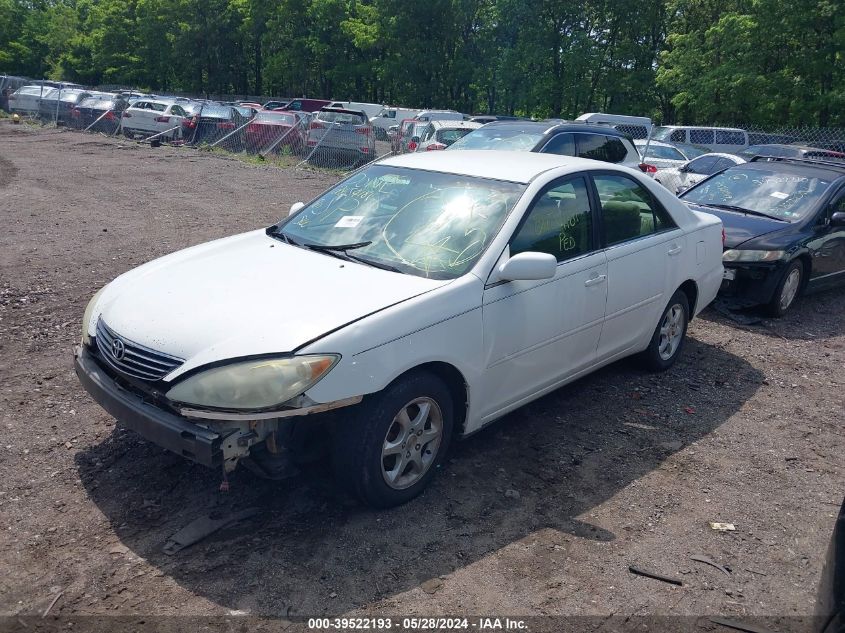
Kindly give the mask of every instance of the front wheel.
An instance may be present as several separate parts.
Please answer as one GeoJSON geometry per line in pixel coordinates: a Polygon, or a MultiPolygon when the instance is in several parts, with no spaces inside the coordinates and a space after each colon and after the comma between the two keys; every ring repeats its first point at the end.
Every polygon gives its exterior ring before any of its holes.
{"type": "Polygon", "coordinates": [[[421,493],[430,482],[448,451],[453,427],[453,403],[449,390],[439,378],[432,374],[420,371],[408,375],[396,381],[382,392],[369,397],[358,407],[355,415],[337,422],[333,440],[333,461],[338,480],[368,505],[378,508],[388,508],[407,502],[421,493]]]}
{"type": "Polygon", "coordinates": [[[804,273],[804,266],[800,259],[796,259],[789,264],[776,288],[772,298],[766,307],[769,315],[773,317],[781,317],[793,306],[800,292],[803,285],[804,273]]]}
{"type": "Polygon", "coordinates": [[[689,301],[684,291],[678,290],[674,294],[662,314],[654,332],[648,347],[643,353],[643,361],[648,368],[653,371],[664,371],[670,368],[676,361],[683,347],[689,319],[689,301]]]}

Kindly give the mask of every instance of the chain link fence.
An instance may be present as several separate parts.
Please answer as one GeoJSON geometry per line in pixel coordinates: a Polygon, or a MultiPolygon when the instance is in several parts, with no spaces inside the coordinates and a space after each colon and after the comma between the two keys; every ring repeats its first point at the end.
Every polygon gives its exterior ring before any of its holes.
{"type": "Polygon", "coordinates": [[[845,128],[796,127],[720,126],[707,127],[667,126],[658,130],[651,141],[637,141],[637,147],[643,155],[644,162],[656,168],[652,175],[655,180],[677,195],[715,173],[750,160],[756,156],[798,158],[845,163],[845,128]]]}
{"type": "MultiPolygon", "coordinates": [[[[341,108],[326,108],[317,112],[303,112],[276,108],[288,100],[263,96],[236,100],[237,95],[217,95],[217,99],[200,99],[180,95],[156,96],[120,86],[102,86],[95,90],[67,83],[1,76],[6,82],[0,86],[1,108],[20,117],[24,123],[66,128],[74,131],[122,137],[155,146],[165,143],[237,155],[247,160],[269,161],[285,167],[351,170],[385,155],[414,151],[412,141],[415,128],[410,125],[383,136],[371,125],[365,113],[341,108]]],[[[712,174],[756,156],[781,156],[845,162],[845,129],[808,127],[713,126],[668,126],[656,128],[651,138],[634,141],[654,179],[677,195],[712,174]]]]}

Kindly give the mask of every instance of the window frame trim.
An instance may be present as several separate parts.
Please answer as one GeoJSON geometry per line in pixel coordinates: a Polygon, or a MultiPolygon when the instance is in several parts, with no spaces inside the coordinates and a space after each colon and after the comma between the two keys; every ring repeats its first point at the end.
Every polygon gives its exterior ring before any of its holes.
{"type": "Polygon", "coordinates": [[[600,239],[601,250],[604,251],[645,239],[680,229],[674,218],[649,189],[627,174],[611,170],[596,169],[586,173],[589,182],[590,194],[593,198],[594,215],[599,217],[594,228],[598,230],[600,239]],[[656,217],[654,217],[655,207],[659,208],[671,219],[673,226],[658,230],[646,235],[642,235],[626,240],[611,244],[607,244],[605,232],[603,209],[594,177],[603,175],[615,176],[629,179],[639,185],[649,197],[655,227],[657,226],[656,217]]]}
{"type": "MultiPolygon", "coordinates": [[[[591,180],[587,172],[577,172],[564,175],[549,182],[536,194],[527,207],[519,221],[506,242],[510,258],[514,255],[511,245],[513,240],[524,226],[539,200],[550,191],[572,180],[581,179],[584,183],[586,190],[591,224],[589,234],[591,242],[590,247],[586,252],[561,260],[557,260],[557,267],[581,257],[592,255],[600,252],[604,249],[600,244],[597,228],[597,214],[591,190],[591,180]]],[[[541,251],[520,251],[524,252],[543,252],[541,251]]]]}

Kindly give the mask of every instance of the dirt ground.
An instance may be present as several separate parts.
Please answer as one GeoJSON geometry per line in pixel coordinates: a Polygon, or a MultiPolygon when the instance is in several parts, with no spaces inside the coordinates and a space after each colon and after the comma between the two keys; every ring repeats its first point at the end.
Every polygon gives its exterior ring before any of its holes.
{"type": "MultiPolygon", "coordinates": [[[[185,148],[157,148],[81,133],[25,128],[0,120],[0,417],[0,615],[61,615],[214,615],[242,613],[279,617],[302,615],[663,615],[790,616],[812,614],[826,546],[845,487],[842,416],[845,387],[845,292],[808,297],[785,319],[744,326],[708,310],[692,324],[685,354],[669,373],[654,376],[625,360],[522,408],[478,435],[458,444],[429,491],[413,502],[391,511],[372,512],[341,494],[321,465],[297,479],[281,483],[264,481],[241,469],[231,478],[232,492],[219,494],[220,474],[195,466],[121,429],[81,388],[72,369],[72,346],[79,340],[82,311],[92,294],[109,280],[140,263],[194,244],[274,223],[294,201],[308,200],[337,179],[338,175],[257,165],[185,148]],[[170,557],[161,551],[169,537],[197,517],[252,507],[260,512],[170,557]],[[630,564],[682,579],[681,587],[631,574],[630,564]],[[701,554],[730,569],[728,574],[689,558],[701,554]],[[714,532],[711,520],[736,524],[733,532],[714,532]]],[[[279,275],[279,286],[297,283],[279,275]]]]}

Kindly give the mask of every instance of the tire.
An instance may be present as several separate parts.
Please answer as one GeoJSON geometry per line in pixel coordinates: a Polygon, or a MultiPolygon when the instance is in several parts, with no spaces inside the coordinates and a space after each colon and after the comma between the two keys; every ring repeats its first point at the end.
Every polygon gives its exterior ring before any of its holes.
{"type": "Polygon", "coordinates": [[[803,288],[804,282],[804,264],[799,258],[791,262],[786,268],[774,292],[771,300],[766,306],[766,311],[769,316],[777,318],[781,317],[793,307],[803,288]]]}
{"type": "Polygon", "coordinates": [[[335,474],[339,482],[369,506],[377,508],[387,508],[403,504],[420,494],[430,482],[448,452],[453,426],[453,404],[450,392],[442,380],[428,372],[418,371],[397,380],[381,392],[368,397],[358,406],[354,415],[338,421],[335,427],[332,455],[335,474]]]}
{"type": "Polygon", "coordinates": [[[648,347],[642,354],[642,360],[648,369],[655,372],[666,371],[675,363],[683,348],[689,321],[689,303],[687,295],[682,290],[677,290],[673,295],[661,315],[653,334],[648,347]]]}

